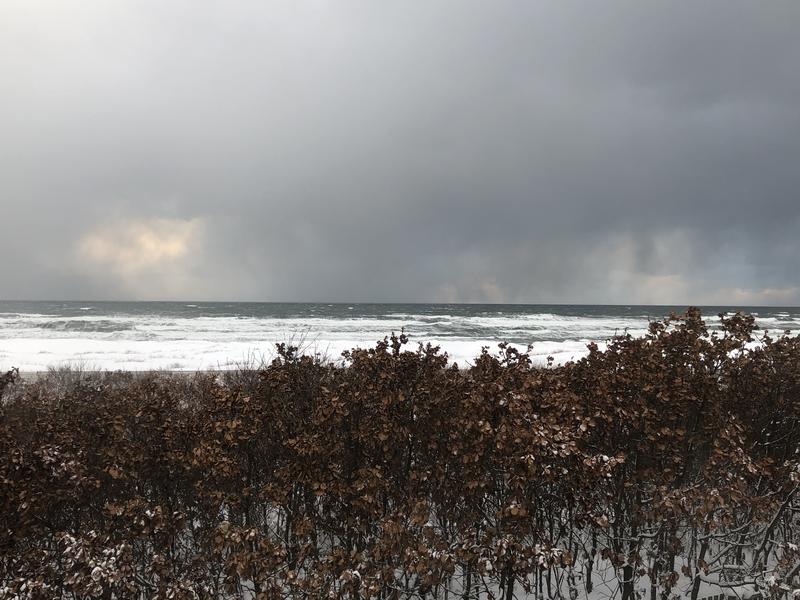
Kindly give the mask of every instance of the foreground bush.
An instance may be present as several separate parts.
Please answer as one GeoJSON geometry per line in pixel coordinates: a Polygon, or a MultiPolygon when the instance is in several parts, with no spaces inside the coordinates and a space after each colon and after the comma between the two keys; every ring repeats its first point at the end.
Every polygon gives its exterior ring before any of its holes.
{"type": "Polygon", "coordinates": [[[345,354],[346,366],[331,366],[280,346],[278,359],[258,373],[199,374],[195,376],[57,373],[24,383],[12,372],[0,381],[0,598],[443,598],[604,597],[642,589],[652,599],[757,586],[761,594],[778,596],[790,589],[800,568],[798,484],[800,480],[800,339],[763,337],[753,345],[753,318],[736,315],[710,334],[696,310],[682,317],[652,324],[647,337],[616,337],[603,352],[593,345],[587,358],[560,367],[534,368],[526,355],[504,346],[496,357],[484,352],[469,369],[454,369],[436,347],[406,351],[403,336],[345,354]]]}

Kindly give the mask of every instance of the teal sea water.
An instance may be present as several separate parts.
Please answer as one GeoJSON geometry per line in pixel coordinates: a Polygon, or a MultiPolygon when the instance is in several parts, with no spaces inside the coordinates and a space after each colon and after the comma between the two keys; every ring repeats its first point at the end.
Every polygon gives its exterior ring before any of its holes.
{"type": "MultiPolygon", "coordinates": [[[[335,359],[346,349],[371,346],[393,332],[404,330],[413,344],[429,342],[442,347],[459,365],[469,363],[486,345],[493,349],[502,340],[524,348],[531,345],[534,359],[544,362],[549,355],[559,362],[582,356],[589,341],[601,343],[618,333],[644,334],[650,320],[685,311],[686,306],[501,305],[423,304],[236,303],[178,302],[32,302],[0,301],[0,368],[18,367],[25,372],[66,365],[95,369],[168,369],[185,370],[224,368],[271,359],[276,343],[284,342],[335,359]]],[[[776,334],[785,331],[800,334],[800,308],[714,306],[702,308],[711,326],[718,322],[717,314],[743,310],[755,315],[760,327],[776,334]]]]}

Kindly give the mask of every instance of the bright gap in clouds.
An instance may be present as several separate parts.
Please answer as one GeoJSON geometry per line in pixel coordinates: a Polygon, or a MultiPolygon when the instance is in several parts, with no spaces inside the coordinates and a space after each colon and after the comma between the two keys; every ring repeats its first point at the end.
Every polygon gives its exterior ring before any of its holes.
{"type": "Polygon", "coordinates": [[[176,219],[155,218],[151,219],[120,220],[97,226],[79,239],[76,245],[77,269],[87,275],[102,280],[110,276],[136,296],[153,296],[159,293],[169,297],[191,294],[196,286],[195,275],[196,256],[201,252],[205,227],[202,218],[176,219]]]}

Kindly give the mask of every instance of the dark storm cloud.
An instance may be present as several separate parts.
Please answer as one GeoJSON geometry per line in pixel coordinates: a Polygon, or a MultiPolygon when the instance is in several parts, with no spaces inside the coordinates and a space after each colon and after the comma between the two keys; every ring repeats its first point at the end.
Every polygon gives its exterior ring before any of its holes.
{"type": "Polygon", "coordinates": [[[208,298],[283,300],[755,303],[800,304],[800,197],[800,81],[795,72],[800,60],[800,4],[788,2],[608,2],[343,2],[193,3],[86,2],[40,3],[18,0],[0,4],[0,196],[2,204],[0,288],[4,297],[208,298]]]}

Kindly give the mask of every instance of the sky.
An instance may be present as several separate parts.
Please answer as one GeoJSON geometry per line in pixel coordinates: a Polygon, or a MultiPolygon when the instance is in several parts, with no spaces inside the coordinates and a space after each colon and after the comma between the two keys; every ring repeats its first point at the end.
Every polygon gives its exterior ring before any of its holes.
{"type": "Polygon", "coordinates": [[[354,0],[217,1],[213,0],[2,0],[0,9],[0,299],[581,303],[800,305],[800,4],[795,0],[616,1],[354,0]]]}

